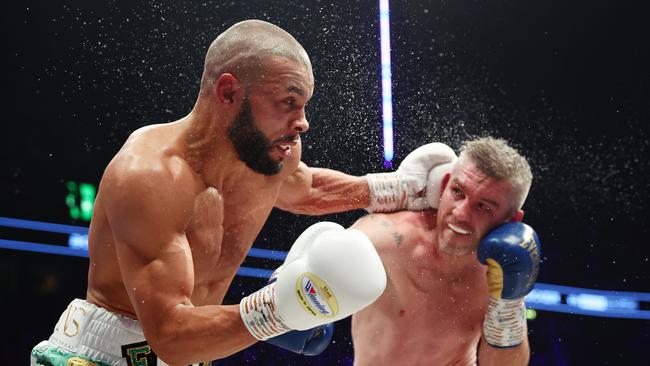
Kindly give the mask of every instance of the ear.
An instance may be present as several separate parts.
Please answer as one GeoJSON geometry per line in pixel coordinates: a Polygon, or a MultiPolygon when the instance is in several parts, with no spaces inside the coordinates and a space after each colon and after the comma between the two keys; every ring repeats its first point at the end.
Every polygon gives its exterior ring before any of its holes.
{"type": "Polygon", "coordinates": [[[444,191],[446,187],[449,182],[451,174],[450,173],[446,173],[443,178],[440,187],[440,196],[442,196],[442,194],[444,191]]]}
{"type": "Polygon", "coordinates": [[[233,75],[229,73],[224,73],[217,78],[215,82],[215,88],[216,96],[219,102],[223,104],[233,104],[235,99],[235,94],[241,89],[241,85],[238,79],[233,75]]]}
{"type": "Polygon", "coordinates": [[[521,222],[523,219],[524,215],[524,211],[522,210],[517,210],[513,216],[510,220],[510,221],[515,222],[521,222]]]}

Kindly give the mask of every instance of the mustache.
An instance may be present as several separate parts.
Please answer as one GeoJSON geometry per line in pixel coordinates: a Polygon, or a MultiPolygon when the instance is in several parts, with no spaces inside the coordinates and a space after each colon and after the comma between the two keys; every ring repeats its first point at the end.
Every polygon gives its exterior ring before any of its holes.
{"type": "Polygon", "coordinates": [[[300,138],[299,134],[294,134],[296,135],[291,135],[283,136],[278,139],[274,140],[271,144],[272,145],[285,142],[290,142],[288,143],[294,142],[298,142],[298,141],[300,138]]]}

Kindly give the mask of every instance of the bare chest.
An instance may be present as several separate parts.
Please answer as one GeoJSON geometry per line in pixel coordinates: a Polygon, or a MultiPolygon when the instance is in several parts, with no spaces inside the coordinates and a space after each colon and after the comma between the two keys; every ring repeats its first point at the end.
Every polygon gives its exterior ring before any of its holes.
{"type": "Polygon", "coordinates": [[[460,280],[454,280],[432,270],[413,268],[394,277],[388,293],[397,300],[385,303],[384,311],[394,314],[408,328],[418,327],[433,328],[437,329],[442,337],[448,335],[453,336],[466,335],[475,331],[477,326],[481,324],[487,305],[488,294],[484,276],[474,276],[460,280]]]}
{"type": "MultiPolygon", "coordinates": [[[[426,364],[446,364],[456,362],[463,364],[460,360],[472,360],[476,352],[477,343],[480,339],[482,323],[487,306],[488,294],[485,275],[477,274],[461,280],[453,280],[434,270],[419,268],[415,265],[405,268],[403,263],[398,270],[392,266],[388,266],[390,282],[382,296],[373,304],[355,316],[353,323],[353,334],[356,347],[368,354],[368,358],[376,360],[387,359],[396,354],[404,355],[417,354],[419,360],[428,360],[426,364]],[[380,345],[365,344],[367,339],[377,339],[378,334],[382,334],[380,345]]],[[[419,364],[415,360],[404,364],[419,364]]]]}
{"type": "Polygon", "coordinates": [[[202,303],[202,298],[222,299],[239,266],[244,259],[267,218],[275,202],[275,195],[245,194],[223,192],[211,187],[197,195],[191,220],[186,231],[186,235],[192,254],[195,278],[194,301],[202,303]]]}

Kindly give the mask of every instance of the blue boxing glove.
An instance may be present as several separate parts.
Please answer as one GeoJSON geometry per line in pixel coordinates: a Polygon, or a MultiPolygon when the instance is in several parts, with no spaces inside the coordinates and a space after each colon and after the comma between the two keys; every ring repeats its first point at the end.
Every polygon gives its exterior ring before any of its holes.
{"type": "Polygon", "coordinates": [[[539,238],[533,229],[529,226],[520,222],[509,222],[498,227],[486,235],[481,241],[477,252],[478,260],[488,266],[488,285],[490,293],[490,299],[483,327],[483,333],[487,343],[492,346],[505,348],[517,346],[523,342],[526,336],[524,297],[533,289],[539,270],[541,249],[539,238]]]}
{"type": "Polygon", "coordinates": [[[267,339],[266,342],[291,351],[295,353],[307,356],[314,356],[323,352],[329,344],[332,338],[334,327],[333,323],[329,323],[324,325],[319,326],[306,330],[294,330],[272,338],[267,339]]]}

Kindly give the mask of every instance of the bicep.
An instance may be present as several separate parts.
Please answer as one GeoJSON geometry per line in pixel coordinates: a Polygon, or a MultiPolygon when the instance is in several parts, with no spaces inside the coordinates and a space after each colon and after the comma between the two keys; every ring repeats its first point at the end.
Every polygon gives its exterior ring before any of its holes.
{"type": "Polygon", "coordinates": [[[184,236],[179,235],[172,238],[162,239],[137,240],[133,238],[123,237],[116,241],[116,249],[122,280],[138,318],[146,323],[146,317],[172,310],[178,304],[189,305],[194,283],[191,252],[187,240],[184,236]]]}
{"type": "Polygon", "coordinates": [[[171,192],[175,188],[164,181],[156,183],[154,179],[149,181],[117,182],[108,193],[106,211],[113,235],[121,276],[132,305],[146,333],[152,332],[159,326],[154,319],[163,319],[160,314],[172,310],[178,304],[190,304],[194,281],[191,251],[185,235],[185,229],[191,209],[183,192],[171,192]]]}

